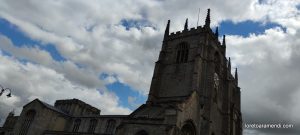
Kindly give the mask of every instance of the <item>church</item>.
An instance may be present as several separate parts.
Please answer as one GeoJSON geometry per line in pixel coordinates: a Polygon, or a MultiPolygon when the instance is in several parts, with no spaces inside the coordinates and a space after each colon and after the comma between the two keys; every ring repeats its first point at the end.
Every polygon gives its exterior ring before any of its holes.
{"type": "Polygon", "coordinates": [[[186,20],[183,30],[174,33],[170,33],[170,20],[168,21],[164,35],[161,50],[155,66],[148,98],[146,102],[128,115],[101,115],[101,110],[83,102],[77,99],[71,99],[57,100],[54,105],[50,105],[38,99],[32,101],[24,106],[20,116],[16,116],[12,113],[9,113],[4,124],[0,129],[0,135],[242,135],[241,93],[238,84],[238,74],[236,68],[233,76],[231,73],[231,63],[230,58],[226,59],[226,47],[225,34],[221,43],[219,40],[218,27],[214,33],[210,27],[210,10],[208,10],[204,25],[193,28],[188,28],[188,20],[186,20]]]}

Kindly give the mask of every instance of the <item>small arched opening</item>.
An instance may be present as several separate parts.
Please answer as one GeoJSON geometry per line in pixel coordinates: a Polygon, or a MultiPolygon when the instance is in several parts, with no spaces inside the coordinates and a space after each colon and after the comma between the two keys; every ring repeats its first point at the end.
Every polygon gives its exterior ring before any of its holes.
{"type": "Polygon", "coordinates": [[[89,133],[93,133],[95,130],[97,123],[97,119],[92,119],[91,118],[89,127],[88,131],[89,133]]]}
{"type": "Polygon", "coordinates": [[[181,135],[196,135],[196,132],[194,124],[190,121],[189,121],[184,125],[182,126],[181,131],[181,135]]]}

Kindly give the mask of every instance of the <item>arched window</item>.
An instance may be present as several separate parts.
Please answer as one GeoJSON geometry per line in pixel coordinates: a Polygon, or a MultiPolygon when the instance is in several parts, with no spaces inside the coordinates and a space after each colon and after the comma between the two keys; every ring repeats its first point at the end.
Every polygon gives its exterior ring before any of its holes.
{"type": "Polygon", "coordinates": [[[89,133],[93,133],[95,130],[95,128],[97,124],[97,119],[92,119],[91,118],[90,123],[88,131],[89,133]]]}
{"type": "Polygon", "coordinates": [[[112,119],[108,120],[106,125],[106,129],[105,133],[108,134],[113,134],[116,124],[116,121],[112,119]]]}
{"type": "Polygon", "coordinates": [[[182,43],[177,46],[177,50],[176,63],[186,63],[188,60],[189,51],[189,47],[188,44],[184,43],[182,43]]]}
{"type": "Polygon", "coordinates": [[[142,130],[138,132],[134,135],[148,135],[148,133],[144,130],[142,130]]]}
{"type": "Polygon", "coordinates": [[[19,135],[26,135],[31,124],[34,119],[35,115],[36,115],[36,111],[32,110],[30,110],[25,114],[25,118],[20,131],[19,135]]]}
{"type": "Polygon", "coordinates": [[[188,123],[184,125],[181,129],[181,135],[196,135],[195,127],[194,126],[192,122],[188,122],[188,123]]]}
{"type": "Polygon", "coordinates": [[[77,132],[81,123],[81,120],[80,119],[76,119],[74,122],[73,130],[71,131],[76,132],[77,132]]]}

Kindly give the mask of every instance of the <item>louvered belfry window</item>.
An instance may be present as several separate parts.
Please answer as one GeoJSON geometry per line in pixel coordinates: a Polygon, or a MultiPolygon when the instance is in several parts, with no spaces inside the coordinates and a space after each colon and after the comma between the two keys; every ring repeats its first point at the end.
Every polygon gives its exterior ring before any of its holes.
{"type": "Polygon", "coordinates": [[[177,50],[176,63],[186,63],[188,62],[189,48],[188,44],[186,43],[182,43],[177,46],[177,50]]]}

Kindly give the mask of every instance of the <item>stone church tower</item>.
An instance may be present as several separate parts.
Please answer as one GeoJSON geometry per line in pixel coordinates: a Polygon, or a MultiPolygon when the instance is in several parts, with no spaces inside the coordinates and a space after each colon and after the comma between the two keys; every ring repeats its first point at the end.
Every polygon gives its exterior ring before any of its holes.
{"type": "Polygon", "coordinates": [[[123,134],[128,135],[144,135],[149,134],[158,135],[242,135],[242,118],[240,108],[240,89],[238,86],[238,76],[235,70],[235,78],[231,74],[231,66],[230,59],[226,60],[226,43],[224,34],[222,44],[218,39],[218,27],[214,33],[210,27],[210,10],[208,9],[204,27],[199,26],[195,28],[188,29],[188,20],[186,20],[183,31],[169,34],[170,24],[170,19],[166,27],[161,51],[157,62],[156,62],[153,76],[147,103],[143,105],[131,114],[127,120],[123,121],[123,125],[118,129],[119,135],[123,134]]]}
{"type": "Polygon", "coordinates": [[[9,114],[3,127],[0,127],[0,135],[9,135],[13,134],[18,135],[79,135],[242,135],[242,124],[240,88],[238,86],[238,76],[236,68],[234,77],[232,76],[230,58],[226,60],[226,44],[224,35],[222,43],[219,42],[218,27],[214,33],[210,27],[210,10],[208,10],[205,25],[189,29],[187,19],[184,26],[184,30],[169,34],[170,24],[169,20],[166,28],[159,57],[156,63],[147,102],[134,111],[129,115],[101,115],[101,110],[83,102],[77,99],[71,99],[57,100],[54,105],[50,105],[37,99],[34,100],[24,106],[20,116],[16,116],[12,113],[9,114]]]}

